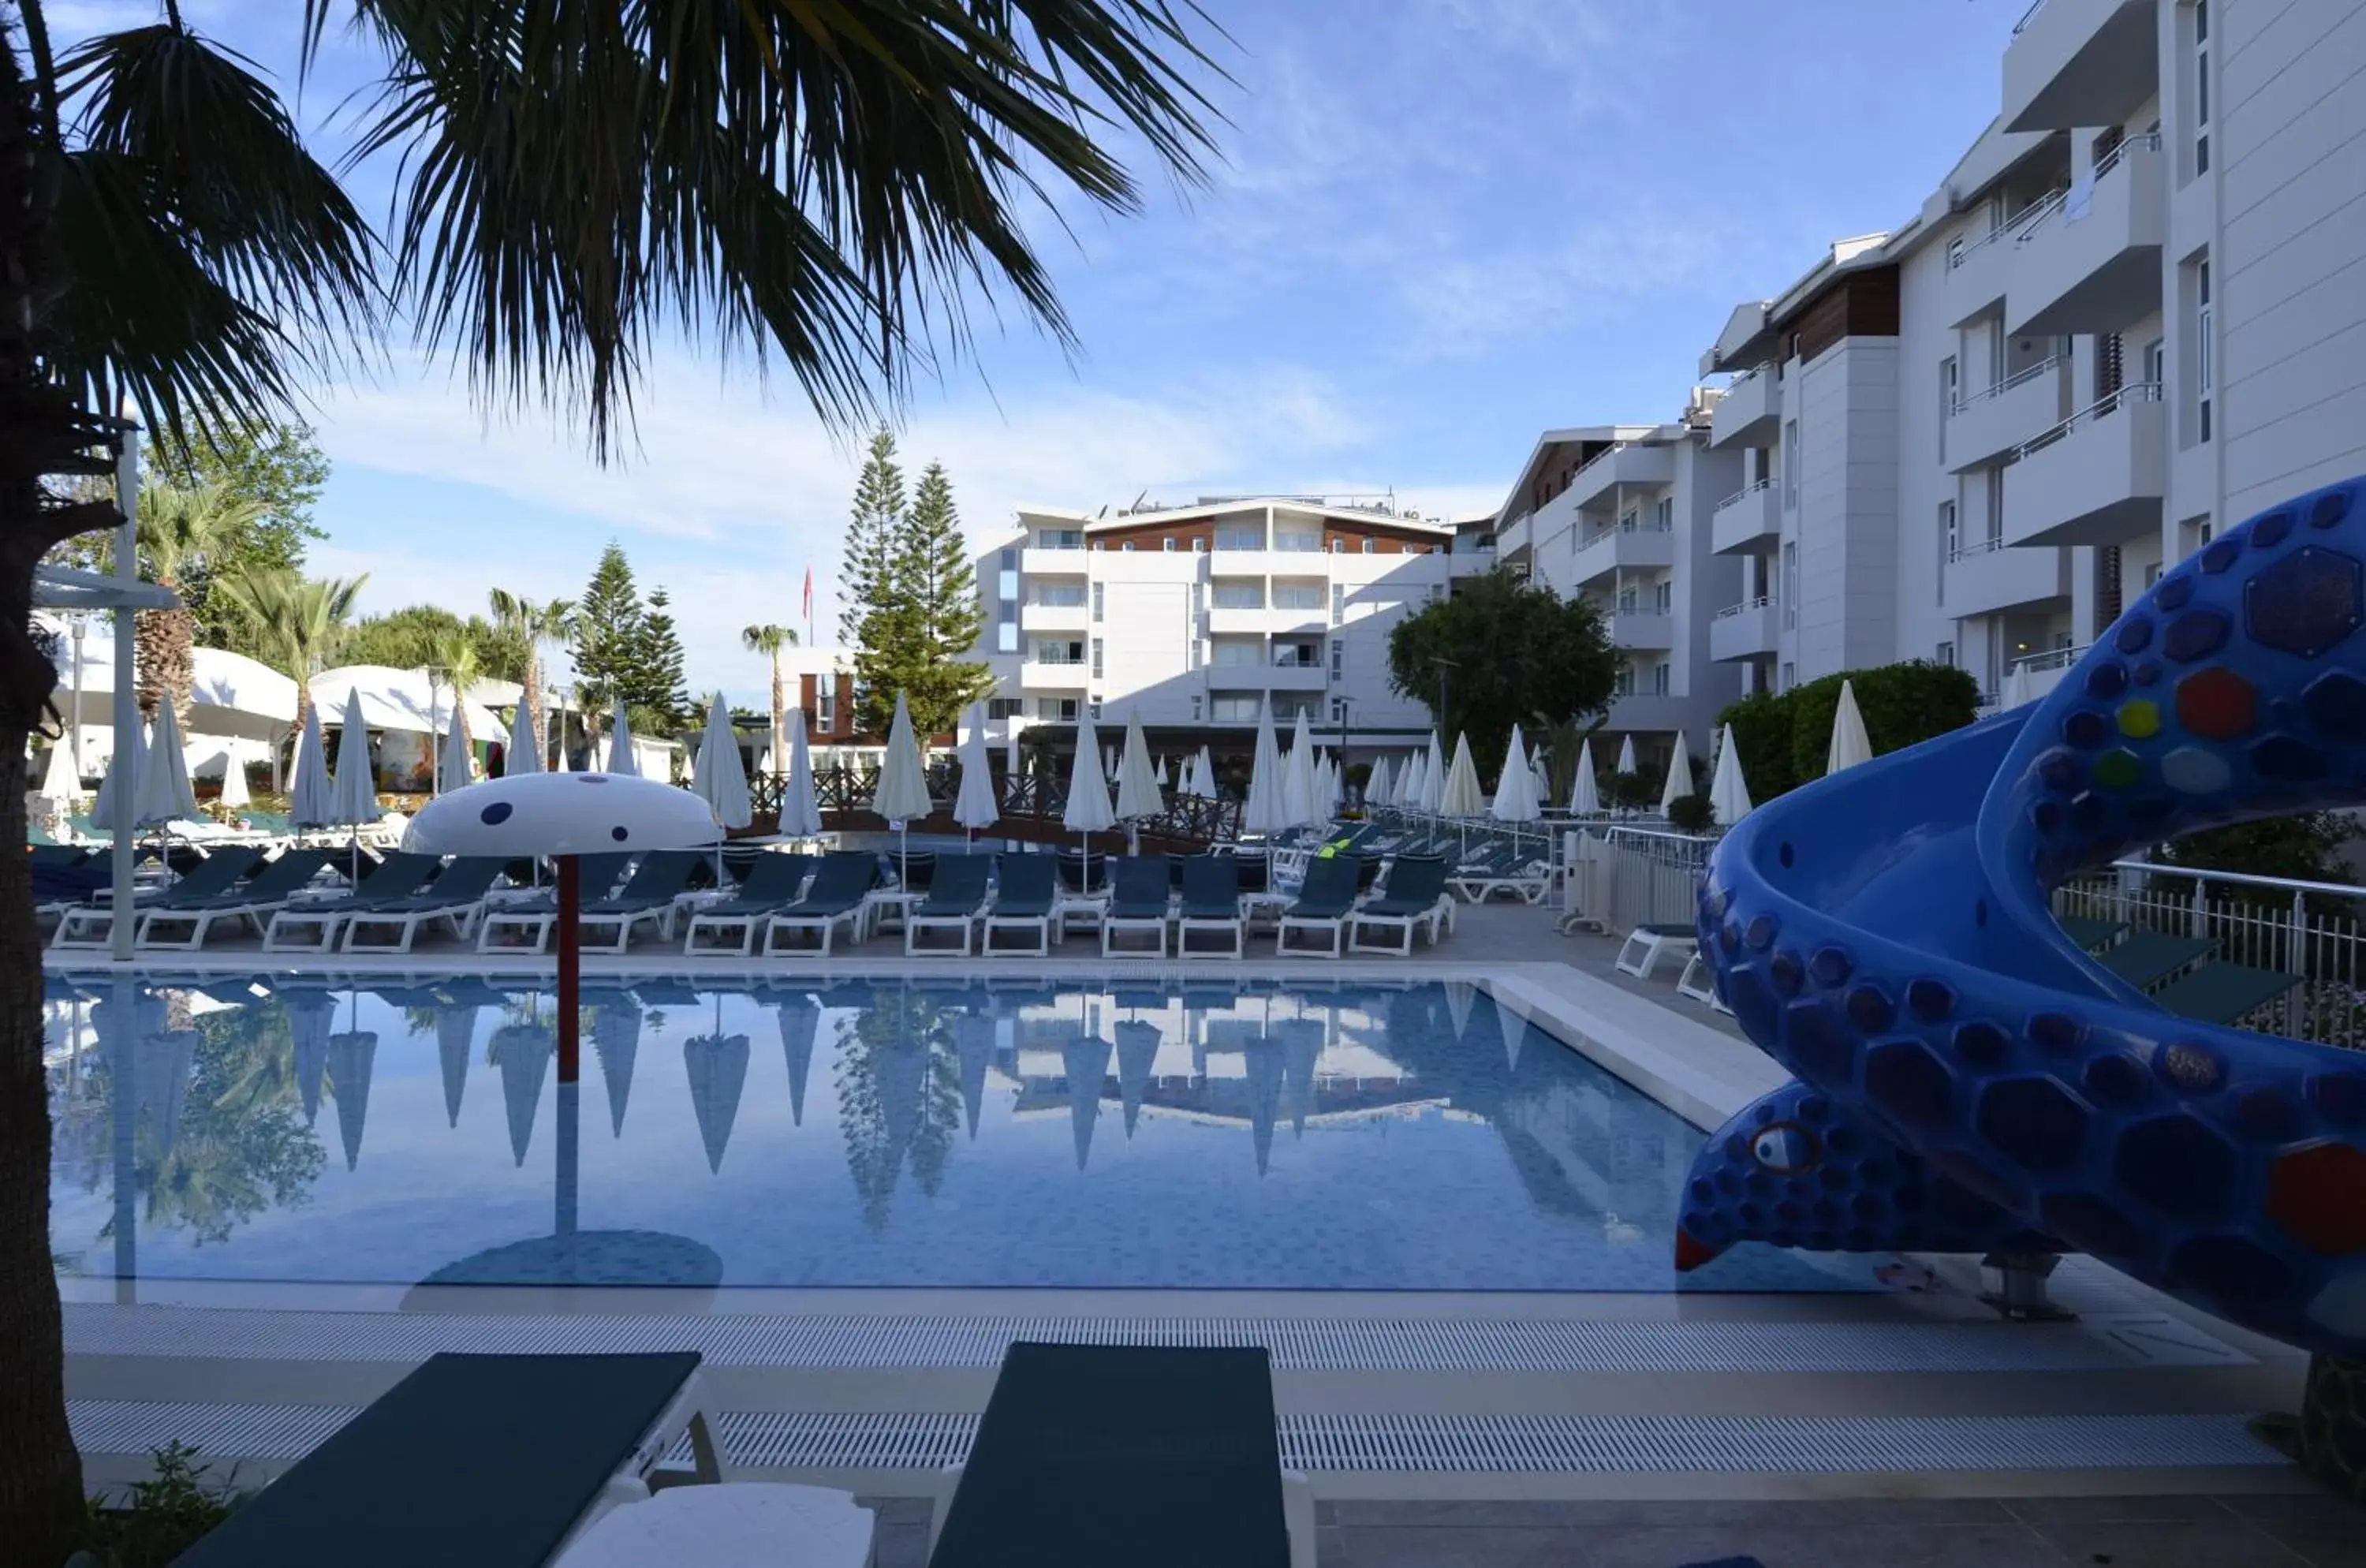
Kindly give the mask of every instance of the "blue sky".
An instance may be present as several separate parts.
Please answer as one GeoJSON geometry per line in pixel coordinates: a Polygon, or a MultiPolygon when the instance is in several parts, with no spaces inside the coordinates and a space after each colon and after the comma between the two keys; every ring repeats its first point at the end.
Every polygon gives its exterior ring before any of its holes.
{"type": "MultiPolygon", "coordinates": [[[[1070,359],[1024,328],[983,324],[975,355],[916,393],[899,431],[909,467],[941,457],[974,536],[996,529],[1021,502],[1083,508],[1211,491],[1388,490],[1431,511],[1493,505],[1543,427],[1673,417],[1707,344],[1737,301],[1768,296],[1801,274],[1831,239],[1894,227],[1914,212],[1995,112],[2003,46],[2022,0],[1204,0],[1232,38],[1212,45],[1234,83],[1211,87],[1229,122],[1208,188],[1182,193],[1153,175],[1147,212],[1126,220],[1071,210],[1073,241],[1047,216],[1034,227],[1083,344],[1070,359]]],[[[401,351],[369,383],[321,387],[312,417],[336,468],[320,510],[319,570],[370,573],[366,609],[425,601],[472,611],[496,584],[538,599],[576,593],[611,537],[677,600],[694,685],[757,700],[763,671],[736,643],[742,624],[797,620],[800,580],[813,567],[820,636],[829,639],[840,528],[858,459],[854,444],[822,428],[790,385],[675,349],[656,359],[641,399],[638,454],[603,471],[574,433],[540,415],[487,418],[449,370],[401,351]]],[[[293,92],[297,0],[183,0],[190,23],[253,56],[293,92]]],[[[324,156],[341,147],[337,109],[369,57],[340,43],[298,107],[324,156]]],[[[49,0],[52,28],[63,36],[152,18],[152,0],[49,0]]],[[[381,213],[383,174],[355,183],[381,213]]]]}

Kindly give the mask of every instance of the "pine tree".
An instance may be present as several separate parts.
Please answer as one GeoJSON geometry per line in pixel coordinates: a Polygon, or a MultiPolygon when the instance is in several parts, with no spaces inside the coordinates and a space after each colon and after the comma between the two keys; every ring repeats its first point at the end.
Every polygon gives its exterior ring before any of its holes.
{"type": "Polygon", "coordinates": [[[917,732],[924,736],[953,730],[967,705],[991,694],[995,681],[985,664],[963,661],[975,648],[985,624],[974,568],[962,530],[950,480],[941,463],[931,462],[922,476],[913,504],[897,534],[895,570],[899,591],[910,606],[913,639],[908,654],[898,661],[910,667],[909,704],[917,732]]]}
{"type": "Polygon", "coordinates": [[[573,620],[573,660],[578,676],[575,705],[585,714],[587,731],[594,730],[598,720],[620,695],[632,700],[636,657],[643,634],[644,611],[628,561],[620,547],[612,541],[604,549],[573,620]]]}
{"type": "Polygon", "coordinates": [[[893,652],[904,640],[911,608],[896,578],[896,547],[906,508],[906,491],[892,433],[883,426],[874,433],[854,496],[841,577],[840,638],[853,652],[855,724],[860,730],[884,732],[904,675],[893,652]]]}
{"type": "Polygon", "coordinates": [[[660,587],[649,593],[635,649],[633,685],[626,693],[627,704],[653,733],[672,733],[690,727],[692,705],[686,688],[683,650],[670,609],[670,595],[660,587]]]}

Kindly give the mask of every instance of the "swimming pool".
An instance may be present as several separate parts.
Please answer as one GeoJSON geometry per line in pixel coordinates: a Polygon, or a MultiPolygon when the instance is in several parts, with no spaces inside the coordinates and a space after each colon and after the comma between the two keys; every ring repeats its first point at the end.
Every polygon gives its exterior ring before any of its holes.
{"type": "Polygon", "coordinates": [[[1678,1281],[1670,1257],[1681,1186],[1702,1134],[1464,983],[1108,985],[783,979],[753,988],[659,979],[586,981],[580,1090],[556,1086],[552,996],[518,979],[355,980],[264,975],[227,980],[50,980],[54,1160],[51,1243],[69,1276],[409,1285],[427,1280],[858,1287],[1159,1287],[1347,1290],[1846,1291],[1872,1288],[1869,1263],[1741,1247],[1678,1281]]]}

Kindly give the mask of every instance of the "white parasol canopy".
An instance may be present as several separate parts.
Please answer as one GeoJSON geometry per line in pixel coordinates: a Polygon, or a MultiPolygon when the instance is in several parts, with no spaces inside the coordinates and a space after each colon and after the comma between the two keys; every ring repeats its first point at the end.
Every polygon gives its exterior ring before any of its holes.
{"type": "Polygon", "coordinates": [[[1490,807],[1490,813],[1497,821],[1524,822],[1537,820],[1542,815],[1533,770],[1519,725],[1514,724],[1502,775],[1490,807]]]}
{"type": "Polygon", "coordinates": [[[1167,759],[1163,753],[1155,758],[1153,776],[1155,783],[1162,791],[1170,787],[1170,775],[1168,771],[1167,759]]]}
{"type": "Polygon", "coordinates": [[[1752,809],[1730,724],[1723,728],[1720,738],[1718,759],[1710,785],[1709,797],[1715,819],[1720,827],[1731,828],[1752,809]]]}
{"type": "Polygon", "coordinates": [[[327,766],[320,705],[315,701],[307,710],[304,727],[298,740],[290,784],[291,824],[298,829],[317,828],[332,825],[334,809],[333,794],[327,766]]]}
{"type": "Polygon", "coordinates": [[[1623,775],[1633,775],[1639,772],[1632,735],[1623,738],[1621,748],[1616,764],[1615,773],[1623,775]]]}
{"type": "Polygon", "coordinates": [[[901,829],[911,820],[928,816],[930,807],[922,763],[906,698],[899,691],[872,805],[878,815],[901,829]]]}
{"type": "Polygon", "coordinates": [[[2024,661],[2017,661],[2013,665],[2000,705],[2002,709],[2010,709],[2022,705],[2034,700],[2036,694],[2028,664],[2024,661]]]}
{"type": "Polygon", "coordinates": [[[197,812],[174,702],[159,701],[154,728],[138,780],[134,817],[137,824],[146,826],[196,818],[197,812]]]}
{"type": "Polygon", "coordinates": [[[1250,779],[1241,825],[1245,832],[1271,834],[1282,832],[1293,824],[1286,809],[1282,762],[1273,728],[1269,699],[1261,708],[1259,725],[1254,747],[1250,779]]]}
{"type": "Polygon", "coordinates": [[[1669,813],[1676,801],[1693,793],[1694,787],[1690,761],[1684,734],[1680,728],[1674,734],[1668,770],[1659,809],[1663,817],[1669,813]]]}
{"type": "Polygon", "coordinates": [[[368,750],[367,728],[359,690],[352,690],[343,716],[338,763],[330,785],[328,823],[340,826],[365,826],[380,821],[375,777],[368,750]]]}
{"type": "Polygon", "coordinates": [[[788,712],[789,730],[788,773],[783,784],[778,827],[780,834],[792,839],[817,837],[822,829],[817,801],[804,711],[794,707],[788,712]]]}
{"type": "Polygon", "coordinates": [[[1154,767],[1137,706],[1130,712],[1119,773],[1115,813],[1119,818],[1134,819],[1161,815],[1166,809],[1161,780],[1154,767]]]}
{"type": "Polygon", "coordinates": [[[1079,709],[1075,751],[1063,816],[1063,825],[1069,830],[1084,834],[1108,830],[1115,825],[1116,817],[1089,707],[1079,709]]]}
{"type": "Polygon", "coordinates": [[[1389,759],[1383,756],[1375,759],[1366,782],[1364,793],[1366,801],[1372,804],[1387,804],[1393,781],[1389,759]]]}
{"type": "Polygon", "coordinates": [[[439,793],[465,787],[472,781],[473,770],[472,748],[464,730],[455,721],[445,729],[437,766],[439,793]]]}
{"type": "Polygon", "coordinates": [[[504,777],[544,771],[540,738],[525,705],[521,702],[514,709],[503,759],[504,777]]]}
{"type": "Polygon", "coordinates": [[[112,831],[116,821],[116,791],[119,788],[129,789],[135,815],[139,802],[139,780],[145,769],[146,740],[142,725],[135,718],[130,728],[131,750],[130,757],[111,756],[93,806],[93,820],[102,830],[112,831]]]}
{"type": "Polygon", "coordinates": [[[723,694],[719,691],[712,699],[704,732],[693,763],[693,791],[706,802],[718,826],[727,829],[746,827],[753,818],[747,778],[723,694]]]}
{"type": "Polygon", "coordinates": [[[634,755],[633,743],[625,705],[620,696],[614,704],[608,759],[606,771],[613,774],[638,777],[640,773],[634,755]]]}
{"type": "Polygon", "coordinates": [[[1203,744],[1196,756],[1197,782],[1196,794],[1206,798],[1213,799],[1219,797],[1220,792],[1209,748],[1203,744]]]}
{"type": "Polygon", "coordinates": [[[1444,816],[1465,818],[1482,816],[1485,806],[1466,735],[1460,734],[1435,809],[1444,816]]]}
{"type": "Polygon", "coordinates": [[[985,714],[982,705],[973,705],[967,737],[963,741],[958,754],[960,783],[952,814],[955,821],[966,829],[985,829],[998,820],[998,807],[994,791],[985,738],[985,714]]]}
{"type": "MultiPolygon", "coordinates": [[[[1828,749],[1826,774],[1834,773],[1872,759],[1873,753],[1853,689],[1853,682],[1844,679],[1834,714],[1833,728],[1828,749]]],[[[2016,667],[2015,679],[2025,685],[2028,678],[2025,667],[2016,667]]]]}
{"type": "Polygon", "coordinates": [[[224,809],[235,809],[252,805],[252,796],[247,783],[245,760],[234,750],[220,754],[224,765],[223,779],[218,802],[224,809]]]}
{"type": "Polygon", "coordinates": [[[1597,814],[1602,810],[1589,738],[1581,741],[1569,807],[1573,815],[1586,816],[1597,814]]]}
{"type": "Polygon", "coordinates": [[[1406,757],[1397,779],[1391,803],[1405,809],[1419,809],[1423,799],[1422,776],[1425,761],[1424,752],[1416,750],[1406,757]]]}
{"type": "Polygon", "coordinates": [[[51,747],[39,795],[41,798],[70,803],[77,801],[82,793],[73,757],[73,748],[63,738],[51,747]]]}
{"type": "Polygon", "coordinates": [[[1283,808],[1291,826],[1320,826],[1329,818],[1320,801],[1311,729],[1303,708],[1297,715],[1291,739],[1291,746],[1283,769],[1283,808]]]}
{"type": "MultiPolygon", "coordinates": [[[[1440,814],[1448,775],[1448,765],[1436,732],[1433,730],[1423,763],[1420,783],[1421,793],[1420,805],[1422,809],[1440,814]]],[[[1473,785],[1475,793],[1475,770],[1473,771],[1473,785]]]]}

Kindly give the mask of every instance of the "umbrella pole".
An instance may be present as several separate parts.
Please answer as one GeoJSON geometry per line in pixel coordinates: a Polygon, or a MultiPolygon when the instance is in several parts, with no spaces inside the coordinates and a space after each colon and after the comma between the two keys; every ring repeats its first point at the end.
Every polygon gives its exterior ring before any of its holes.
{"type": "Polygon", "coordinates": [[[569,854],[557,857],[558,882],[557,905],[558,1080],[562,1088],[578,1083],[580,1067],[579,1016],[580,972],[580,880],[578,857],[569,854]]]}

